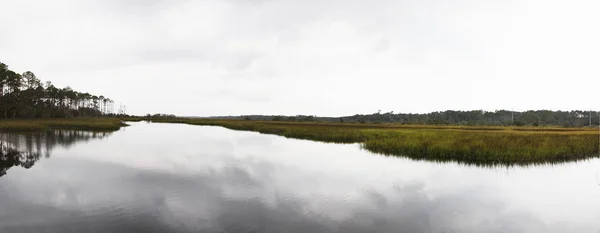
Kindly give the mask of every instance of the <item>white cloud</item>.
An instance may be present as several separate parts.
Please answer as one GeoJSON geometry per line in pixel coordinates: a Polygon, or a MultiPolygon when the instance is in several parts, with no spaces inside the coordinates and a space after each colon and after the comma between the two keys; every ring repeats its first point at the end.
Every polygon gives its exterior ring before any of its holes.
{"type": "Polygon", "coordinates": [[[593,0],[557,1],[528,0],[518,1],[431,0],[425,1],[344,1],[338,0],[318,1],[267,0],[257,1],[218,0],[86,1],[60,0],[54,1],[16,0],[3,3],[5,11],[0,17],[0,60],[18,71],[32,70],[40,77],[60,85],[104,95],[125,103],[132,113],[165,112],[187,115],[266,114],[292,114],[343,115],[376,111],[423,112],[450,109],[558,109],[597,108],[598,69],[600,49],[600,35],[594,24],[600,20],[596,13],[600,4],[593,0]]]}

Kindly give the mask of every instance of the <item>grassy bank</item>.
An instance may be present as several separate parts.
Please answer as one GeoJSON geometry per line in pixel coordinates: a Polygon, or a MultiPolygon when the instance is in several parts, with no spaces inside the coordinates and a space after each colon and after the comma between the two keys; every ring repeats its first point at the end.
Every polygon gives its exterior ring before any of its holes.
{"type": "Polygon", "coordinates": [[[117,130],[121,127],[126,125],[120,119],[114,118],[58,118],[56,119],[0,119],[0,132],[23,132],[40,131],[52,129],[70,129],[75,130],[98,131],[113,131],[117,130]]]}
{"type": "Polygon", "coordinates": [[[438,161],[456,161],[465,163],[486,164],[524,164],[569,161],[599,156],[599,137],[597,128],[524,127],[474,127],[452,126],[417,125],[377,124],[314,123],[224,120],[171,118],[169,119],[146,119],[155,122],[219,126],[235,130],[253,131],[268,134],[273,134],[293,138],[327,142],[346,143],[362,143],[363,148],[373,152],[390,155],[438,161]]]}

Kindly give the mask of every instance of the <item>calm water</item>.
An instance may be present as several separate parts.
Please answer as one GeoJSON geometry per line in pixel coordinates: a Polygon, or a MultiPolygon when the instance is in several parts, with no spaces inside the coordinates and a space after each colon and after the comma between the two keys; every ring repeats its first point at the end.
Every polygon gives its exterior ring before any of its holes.
{"type": "Polygon", "coordinates": [[[69,131],[61,131],[30,135],[1,135],[2,146],[0,158],[0,232],[269,232],[580,232],[600,232],[600,163],[598,159],[581,162],[556,165],[503,168],[485,168],[449,163],[444,164],[381,156],[360,149],[358,145],[341,145],[289,139],[249,132],[239,132],[216,127],[139,123],[110,134],[97,134],[69,131]]]}

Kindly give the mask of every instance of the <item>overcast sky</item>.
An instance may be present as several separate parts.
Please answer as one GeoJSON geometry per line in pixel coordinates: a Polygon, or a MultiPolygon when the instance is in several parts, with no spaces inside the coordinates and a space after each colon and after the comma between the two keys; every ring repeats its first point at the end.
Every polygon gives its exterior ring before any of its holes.
{"type": "Polygon", "coordinates": [[[77,90],[106,96],[127,105],[128,113],[139,114],[161,112],[181,115],[302,114],[339,116],[381,111],[424,112],[444,110],[547,109],[600,109],[600,28],[600,1],[594,0],[348,0],[10,0],[2,0],[0,14],[0,61],[19,73],[30,69],[43,81],[49,80],[59,87],[70,86],[77,90]]]}

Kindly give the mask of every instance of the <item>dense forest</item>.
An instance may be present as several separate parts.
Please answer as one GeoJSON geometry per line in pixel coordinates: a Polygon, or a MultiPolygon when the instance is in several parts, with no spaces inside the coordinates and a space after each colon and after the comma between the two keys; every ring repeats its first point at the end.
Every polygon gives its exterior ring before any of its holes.
{"type": "Polygon", "coordinates": [[[37,78],[33,72],[27,71],[21,74],[8,69],[7,65],[0,63],[0,118],[58,118],[85,117],[107,115],[112,115],[113,111],[114,101],[101,95],[97,96],[92,94],[75,91],[69,87],[61,88],[56,87],[50,82],[43,83],[37,78]]]}
{"type": "Polygon", "coordinates": [[[401,113],[396,113],[392,112],[384,113],[379,112],[371,114],[339,117],[322,117],[301,115],[295,116],[275,116],[255,115],[224,117],[213,117],[222,119],[256,120],[279,121],[314,122],[332,122],[355,123],[387,123],[410,124],[451,125],[492,126],[558,126],[569,127],[598,126],[599,122],[600,112],[592,111],[552,111],[548,110],[528,111],[521,112],[504,110],[490,111],[475,110],[473,111],[456,111],[448,110],[448,111],[419,114],[401,113]]]}

